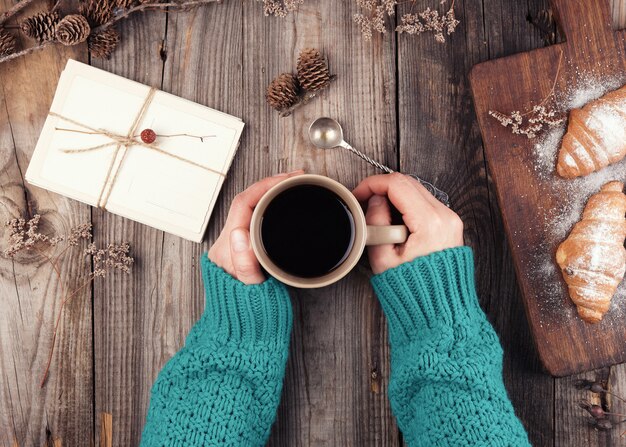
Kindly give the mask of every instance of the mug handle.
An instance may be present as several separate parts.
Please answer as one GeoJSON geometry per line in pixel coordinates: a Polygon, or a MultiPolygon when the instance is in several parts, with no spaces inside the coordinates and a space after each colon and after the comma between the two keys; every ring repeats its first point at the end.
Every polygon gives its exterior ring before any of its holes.
{"type": "Polygon", "coordinates": [[[367,230],[366,245],[400,244],[406,242],[409,234],[408,228],[404,225],[399,225],[377,226],[367,225],[367,230]]]}

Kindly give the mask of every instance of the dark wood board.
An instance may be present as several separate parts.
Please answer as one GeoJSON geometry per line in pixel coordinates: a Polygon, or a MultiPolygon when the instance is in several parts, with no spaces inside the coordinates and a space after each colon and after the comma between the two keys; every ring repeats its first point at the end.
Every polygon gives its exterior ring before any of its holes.
{"type": "MultiPolygon", "coordinates": [[[[470,74],[470,81],[489,168],[494,180],[531,330],[543,365],[553,376],[564,376],[626,361],[626,324],[623,295],[614,297],[612,308],[601,323],[592,325],[580,320],[568,296],[566,287],[554,263],[554,253],[559,242],[554,236],[565,225],[561,211],[568,203],[581,200],[583,186],[576,188],[586,180],[566,185],[554,174],[552,166],[546,171],[546,165],[554,161],[538,160],[538,154],[547,154],[545,133],[532,140],[514,134],[489,115],[490,110],[508,113],[515,110],[525,111],[542,102],[554,88],[554,108],[561,110],[569,103],[581,100],[571,99],[581,91],[587,96],[592,82],[598,96],[626,83],[626,61],[624,57],[624,33],[613,31],[608,1],[604,0],[553,0],[551,4],[565,38],[563,43],[475,65],[470,74]]],[[[555,148],[561,143],[557,140],[552,142],[555,148]]]]}

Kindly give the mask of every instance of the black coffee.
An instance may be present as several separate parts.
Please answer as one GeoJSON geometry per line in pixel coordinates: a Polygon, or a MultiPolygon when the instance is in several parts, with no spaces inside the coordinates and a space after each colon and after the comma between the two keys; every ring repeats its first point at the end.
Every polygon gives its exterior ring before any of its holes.
{"type": "Polygon", "coordinates": [[[309,278],[322,276],[332,271],[342,263],[351,251],[354,241],[354,220],[347,206],[335,193],[324,187],[312,185],[300,185],[289,189],[276,196],[265,210],[261,224],[261,236],[264,249],[273,262],[284,271],[297,276],[309,278]]]}

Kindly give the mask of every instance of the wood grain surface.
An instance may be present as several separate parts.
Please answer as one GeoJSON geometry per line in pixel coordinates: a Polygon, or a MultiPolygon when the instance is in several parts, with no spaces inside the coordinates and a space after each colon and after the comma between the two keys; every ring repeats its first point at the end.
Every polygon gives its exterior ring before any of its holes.
{"type": "MultiPolygon", "coordinates": [[[[112,446],[134,446],[139,442],[147,408],[150,388],[161,367],[183,345],[185,337],[205,306],[197,260],[219,234],[233,196],[260,177],[300,168],[332,177],[351,187],[375,170],[341,151],[314,151],[304,137],[311,120],[324,114],[341,120],[348,142],[394,168],[421,175],[450,193],[453,207],[465,222],[467,243],[474,248],[480,301],[500,336],[505,350],[505,381],[517,412],[536,446],[595,446],[626,445],[618,429],[599,433],[587,424],[576,402],[589,395],[572,387],[577,378],[599,376],[615,391],[626,395],[626,368],[619,366],[558,380],[542,372],[524,312],[494,187],[488,172],[469,89],[468,73],[473,64],[543,46],[540,33],[526,18],[548,7],[546,0],[456,0],[455,9],[462,24],[443,46],[429,36],[414,37],[389,33],[365,43],[351,20],[357,9],[353,1],[307,0],[296,14],[283,19],[262,16],[261,4],[251,0],[224,0],[221,4],[185,13],[146,13],[122,24],[122,44],[109,61],[91,61],[93,65],[243,118],[246,124],[243,138],[203,244],[194,244],[25,184],[22,177],[52,99],[58,76],[68,57],[90,61],[86,47],[48,49],[0,67],[0,220],[39,212],[54,228],[67,228],[84,221],[94,222],[94,241],[130,242],[137,262],[130,276],[113,276],[94,283],[92,289],[66,309],[49,381],[42,392],[39,380],[50,345],[51,323],[58,312],[58,283],[41,258],[34,256],[15,262],[0,256],[0,446],[42,446],[51,433],[66,446],[97,446],[102,433],[100,413],[112,413],[112,446]],[[294,70],[298,52],[306,46],[320,47],[328,56],[337,80],[317,99],[288,118],[281,118],[264,103],[264,88],[277,73],[294,70]]],[[[294,328],[283,396],[269,446],[402,446],[402,440],[386,399],[389,365],[386,323],[368,282],[368,273],[364,263],[339,284],[318,291],[293,291],[294,328]]],[[[78,285],[90,270],[78,253],[63,262],[63,275],[78,285]]],[[[620,27],[626,25],[626,0],[613,2],[613,18],[620,27]]],[[[422,0],[400,5],[397,13],[439,4],[422,0]]],[[[626,411],[625,405],[608,398],[602,403],[616,411],[626,411]]],[[[0,250],[5,248],[2,228],[0,250]]]]}
{"type": "Polygon", "coordinates": [[[556,98],[584,89],[589,78],[600,79],[600,87],[610,90],[606,80],[614,80],[619,87],[626,81],[625,39],[622,32],[614,33],[608,0],[571,1],[553,0],[553,9],[566,40],[561,44],[479,64],[472,71],[470,77],[478,118],[481,127],[489,167],[494,179],[510,242],[525,306],[541,360],[551,375],[562,376],[623,362],[625,358],[626,323],[620,310],[613,308],[600,323],[594,325],[587,323],[577,316],[557,268],[546,270],[545,264],[553,266],[556,247],[564,237],[551,237],[554,228],[558,226],[567,200],[576,200],[576,186],[565,189],[552,170],[546,175],[533,159],[537,141],[513,134],[489,115],[489,110],[504,111],[523,109],[529,104],[540,104],[553,90],[556,98]]]}

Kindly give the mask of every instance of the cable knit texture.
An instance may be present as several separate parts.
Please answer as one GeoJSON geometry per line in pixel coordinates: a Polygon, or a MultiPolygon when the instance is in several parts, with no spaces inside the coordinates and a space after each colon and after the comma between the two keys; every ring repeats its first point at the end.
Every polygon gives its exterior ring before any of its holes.
{"type": "Polygon", "coordinates": [[[479,305],[475,289],[473,256],[470,247],[459,247],[435,253],[398,266],[373,277],[372,282],[388,320],[391,349],[391,374],[389,393],[392,408],[408,446],[530,446],[529,441],[522,425],[515,415],[502,381],[502,351],[498,338],[479,305]]]}
{"type": "Polygon", "coordinates": [[[287,288],[272,278],[259,285],[244,285],[211,262],[205,254],[201,261],[206,297],[206,308],[201,318],[191,331],[183,348],[164,367],[153,386],[149,411],[141,442],[142,447],[247,446],[263,446],[267,441],[280,399],[292,322],[292,311],[287,288]]]}

